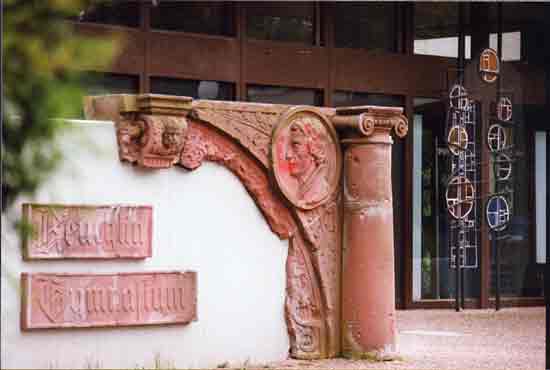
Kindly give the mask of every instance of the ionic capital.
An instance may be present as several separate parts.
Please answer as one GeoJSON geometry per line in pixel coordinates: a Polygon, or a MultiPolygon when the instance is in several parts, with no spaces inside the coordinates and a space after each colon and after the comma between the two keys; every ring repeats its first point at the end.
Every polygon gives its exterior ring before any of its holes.
{"type": "Polygon", "coordinates": [[[334,126],[342,133],[342,143],[385,143],[390,144],[393,142],[391,138],[392,129],[397,137],[401,138],[405,137],[408,131],[408,120],[403,114],[403,109],[394,107],[364,106],[350,107],[336,108],[336,114],[330,118],[334,126]]]}

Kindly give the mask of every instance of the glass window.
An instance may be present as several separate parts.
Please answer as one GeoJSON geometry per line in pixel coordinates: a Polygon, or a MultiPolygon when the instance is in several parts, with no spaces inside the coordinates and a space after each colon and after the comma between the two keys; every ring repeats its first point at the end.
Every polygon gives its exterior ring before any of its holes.
{"type": "MultiPolygon", "coordinates": [[[[517,61],[521,60],[521,34],[520,30],[515,32],[502,32],[502,62],[511,61],[517,61]]],[[[496,33],[490,33],[489,46],[498,52],[498,41],[496,33]]]]}
{"type": "MultiPolygon", "coordinates": [[[[513,132],[507,129],[507,138],[510,148],[505,152],[513,158],[511,179],[503,186],[499,186],[498,190],[504,193],[510,204],[511,213],[509,225],[500,235],[506,235],[502,239],[497,241],[497,246],[500,250],[500,261],[501,271],[500,278],[501,296],[518,297],[537,297],[543,295],[543,279],[541,266],[536,264],[536,229],[533,225],[536,209],[532,205],[534,200],[533,193],[537,177],[533,176],[536,167],[535,136],[528,127],[527,116],[523,110],[529,108],[525,105],[513,105],[514,123],[513,132]]],[[[491,294],[495,296],[496,278],[495,251],[492,251],[491,278],[491,294]]],[[[491,186],[495,187],[493,178],[491,186]]]]}
{"type": "Polygon", "coordinates": [[[547,139],[548,137],[547,133],[543,131],[537,131],[535,134],[535,185],[536,221],[536,263],[546,263],[546,246],[548,234],[547,223],[547,219],[550,215],[546,215],[547,207],[547,198],[548,194],[547,181],[548,177],[547,170],[547,147],[550,143],[547,139]]]}
{"type": "Polygon", "coordinates": [[[151,7],[151,28],[161,30],[168,30],[195,33],[200,33],[218,35],[231,36],[235,36],[234,17],[234,8],[231,4],[222,2],[176,2],[162,1],[156,6],[151,7]]]}
{"type": "MultiPolygon", "coordinates": [[[[544,34],[548,28],[548,8],[547,4],[541,3],[522,2],[514,3],[510,2],[508,3],[502,3],[502,16],[503,20],[502,29],[502,59],[504,62],[511,61],[518,61],[524,59],[528,59],[529,63],[541,61],[544,48],[543,41],[546,36],[544,34]]],[[[490,47],[497,50],[497,4],[492,4],[489,10],[490,15],[491,31],[489,38],[490,47]]]]}
{"type": "Polygon", "coordinates": [[[258,85],[249,85],[247,89],[247,100],[251,102],[269,103],[276,104],[303,105],[323,106],[323,97],[322,92],[314,89],[298,88],[258,85]]]}
{"type": "Polygon", "coordinates": [[[89,95],[116,94],[121,94],[126,93],[130,94],[139,92],[139,76],[135,75],[93,72],[86,72],[83,77],[83,82],[82,82],[85,92],[89,95]]]}
{"type": "MultiPolygon", "coordinates": [[[[423,3],[414,3],[414,53],[419,54],[458,58],[458,3],[429,2],[423,3]]],[[[465,49],[465,59],[471,58],[471,37],[466,33],[465,40],[466,44],[465,49]]],[[[466,6],[465,19],[465,25],[469,24],[469,6],[466,6]]]]}
{"type": "Polygon", "coordinates": [[[340,91],[335,91],[333,94],[333,106],[337,107],[346,106],[374,105],[383,106],[387,106],[404,107],[405,101],[403,96],[383,94],[374,94],[362,92],[340,91]]]}
{"type": "Polygon", "coordinates": [[[200,99],[221,100],[235,100],[235,88],[233,83],[213,81],[189,80],[161,77],[151,77],[151,93],[172,95],[187,96],[200,99]]]}
{"type": "Polygon", "coordinates": [[[107,1],[93,4],[81,11],[78,17],[74,20],[82,22],[98,23],[103,24],[117,25],[129,27],[139,27],[140,21],[139,3],[128,1],[107,1]]]}
{"type": "Polygon", "coordinates": [[[396,4],[389,2],[356,3],[350,2],[337,2],[334,6],[334,41],[336,47],[351,48],[362,48],[370,50],[378,50],[390,52],[394,52],[397,50],[396,15],[396,4]]]}
{"type": "Polygon", "coordinates": [[[404,183],[405,165],[405,151],[404,147],[405,140],[401,139],[395,139],[392,148],[392,162],[391,166],[392,174],[392,188],[393,206],[394,228],[394,252],[395,274],[395,298],[398,305],[402,303],[401,300],[402,295],[403,277],[404,241],[404,235],[403,231],[405,220],[404,194],[405,188],[404,183]]]}
{"type": "Polygon", "coordinates": [[[312,3],[284,2],[286,3],[255,3],[248,5],[246,9],[247,33],[247,37],[253,39],[303,43],[304,44],[313,45],[315,40],[314,33],[314,7],[312,3]]]}

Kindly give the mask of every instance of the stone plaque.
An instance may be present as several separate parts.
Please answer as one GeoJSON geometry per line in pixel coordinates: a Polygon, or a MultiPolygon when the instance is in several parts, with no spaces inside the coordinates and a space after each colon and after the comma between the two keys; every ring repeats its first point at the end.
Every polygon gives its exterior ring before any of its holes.
{"type": "Polygon", "coordinates": [[[313,108],[303,107],[297,107],[289,110],[281,117],[273,135],[272,148],[272,157],[274,176],[281,191],[290,202],[297,207],[307,210],[315,208],[326,202],[336,191],[340,180],[341,158],[340,145],[335,131],[328,119],[318,111],[313,108]]]}
{"type": "Polygon", "coordinates": [[[63,205],[23,204],[23,219],[33,227],[33,235],[23,242],[23,255],[25,259],[97,258],[101,259],[124,258],[141,258],[152,257],[152,206],[108,205],[97,206],[87,205],[63,205]]]}
{"type": "Polygon", "coordinates": [[[76,328],[176,324],[185,324],[197,320],[196,307],[197,290],[196,285],[196,273],[191,271],[183,272],[161,272],[104,274],[61,274],[39,273],[31,274],[23,273],[21,277],[22,293],[21,329],[25,330],[55,328],[76,328]]]}

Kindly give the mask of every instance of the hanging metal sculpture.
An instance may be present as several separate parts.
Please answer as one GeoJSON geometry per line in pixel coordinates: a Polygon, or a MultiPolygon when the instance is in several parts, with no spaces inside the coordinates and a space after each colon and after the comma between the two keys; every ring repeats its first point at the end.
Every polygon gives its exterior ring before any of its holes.
{"type": "Polygon", "coordinates": [[[488,48],[481,52],[479,62],[479,72],[482,80],[488,83],[492,83],[496,81],[500,72],[499,59],[497,53],[494,49],[488,48]]]}
{"type": "Polygon", "coordinates": [[[501,231],[505,229],[509,222],[510,218],[510,209],[507,201],[505,197],[500,195],[496,195],[489,198],[486,207],[486,211],[487,223],[490,229],[494,231],[501,231]]]}
{"type": "Polygon", "coordinates": [[[469,98],[467,90],[461,84],[456,84],[450,89],[446,131],[447,145],[451,155],[451,174],[445,194],[447,207],[449,215],[449,231],[450,267],[456,269],[458,260],[458,268],[478,268],[478,250],[479,240],[476,226],[478,217],[477,213],[476,188],[478,172],[476,141],[476,103],[469,98]]]}
{"type": "Polygon", "coordinates": [[[489,196],[485,208],[485,215],[490,234],[492,249],[494,254],[495,274],[496,279],[495,284],[495,306],[496,310],[500,309],[501,272],[500,267],[500,252],[499,241],[508,239],[507,231],[513,212],[513,165],[515,161],[513,139],[514,141],[513,130],[514,124],[512,120],[513,112],[512,97],[504,95],[498,85],[496,103],[492,104],[493,109],[487,134],[487,143],[491,156],[491,160],[493,167],[493,178],[494,182],[493,193],[489,196]]]}
{"type": "Polygon", "coordinates": [[[489,150],[492,155],[491,160],[493,167],[494,191],[492,195],[488,198],[485,210],[487,223],[491,231],[500,232],[504,230],[510,221],[511,210],[512,180],[514,157],[513,153],[514,147],[512,143],[513,137],[513,120],[512,122],[513,108],[511,96],[506,96],[499,92],[496,104],[493,104],[493,109],[491,117],[491,121],[487,133],[487,143],[489,150]]]}

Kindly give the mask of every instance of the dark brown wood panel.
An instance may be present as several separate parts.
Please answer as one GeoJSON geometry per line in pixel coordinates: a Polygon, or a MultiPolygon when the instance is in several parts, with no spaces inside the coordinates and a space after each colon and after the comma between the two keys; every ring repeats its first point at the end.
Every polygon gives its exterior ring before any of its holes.
{"type": "Polygon", "coordinates": [[[105,40],[119,40],[121,46],[111,66],[107,66],[103,68],[98,68],[95,66],[96,62],[85,63],[75,67],[80,69],[107,72],[127,74],[140,74],[144,69],[145,43],[141,30],[132,28],[80,23],[82,24],[75,24],[76,31],[81,34],[90,37],[95,37],[105,40]]]}
{"type": "Polygon", "coordinates": [[[229,81],[236,82],[239,78],[239,43],[238,39],[213,36],[201,36],[174,32],[154,31],[150,34],[150,54],[148,70],[152,76],[169,76],[193,79],[206,80],[229,81]]]}
{"type": "Polygon", "coordinates": [[[247,83],[283,86],[315,88],[321,89],[328,85],[328,61],[326,48],[305,46],[290,43],[286,44],[282,43],[265,41],[250,41],[246,43],[245,55],[246,63],[246,74],[247,83]]]}
{"type": "Polygon", "coordinates": [[[445,85],[447,69],[454,65],[453,59],[437,57],[417,55],[389,54],[383,54],[351,49],[337,48],[333,50],[334,59],[333,68],[335,89],[380,93],[419,96],[439,96],[445,85]]]}

